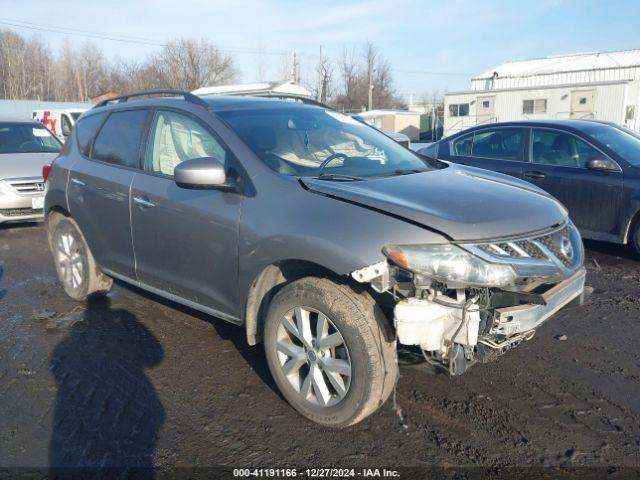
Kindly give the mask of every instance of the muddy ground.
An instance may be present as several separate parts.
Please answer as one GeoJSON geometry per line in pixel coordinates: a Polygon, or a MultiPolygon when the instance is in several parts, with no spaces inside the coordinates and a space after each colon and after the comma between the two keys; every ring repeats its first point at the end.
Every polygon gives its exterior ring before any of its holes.
{"type": "Polygon", "coordinates": [[[564,311],[543,326],[532,340],[491,364],[477,365],[462,377],[430,376],[412,366],[403,368],[396,398],[405,415],[406,429],[400,424],[390,402],[356,427],[339,431],[323,429],[300,417],[278,394],[268,372],[261,347],[248,348],[240,328],[181,307],[134,288],[117,283],[108,299],[87,305],[69,300],[59,286],[41,225],[0,226],[0,466],[99,465],[211,466],[216,465],[275,467],[290,464],[316,466],[415,466],[480,465],[493,467],[555,465],[580,466],[640,466],[640,357],[638,353],[640,264],[625,248],[593,243],[587,245],[588,284],[596,289],[587,307],[564,311]]]}

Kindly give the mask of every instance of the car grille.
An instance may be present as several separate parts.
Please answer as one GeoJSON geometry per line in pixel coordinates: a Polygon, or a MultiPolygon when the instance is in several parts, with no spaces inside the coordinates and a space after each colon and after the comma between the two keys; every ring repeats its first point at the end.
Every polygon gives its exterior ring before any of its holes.
{"type": "Polygon", "coordinates": [[[4,179],[4,182],[8,184],[11,188],[19,194],[25,194],[29,195],[34,194],[40,194],[44,193],[45,188],[44,179],[41,177],[26,177],[24,178],[16,178],[4,179]]]}
{"type": "Polygon", "coordinates": [[[43,212],[43,209],[33,209],[28,207],[26,208],[0,209],[0,215],[7,217],[19,217],[40,214],[43,212]]]}
{"type": "Polygon", "coordinates": [[[559,228],[553,229],[538,235],[484,243],[478,243],[468,247],[472,251],[490,261],[502,263],[544,263],[557,266],[566,271],[574,270],[581,264],[583,255],[581,241],[578,234],[572,235],[567,225],[559,228]]]}

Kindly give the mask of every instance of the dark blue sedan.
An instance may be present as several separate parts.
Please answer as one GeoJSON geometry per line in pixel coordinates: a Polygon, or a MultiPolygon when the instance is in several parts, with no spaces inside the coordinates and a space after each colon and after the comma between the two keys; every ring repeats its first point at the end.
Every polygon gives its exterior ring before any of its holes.
{"type": "Polygon", "coordinates": [[[445,138],[427,147],[420,152],[430,157],[504,173],[529,181],[550,193],[567,207],[571,217],[585,238],[632,245],[640,253],[640,135],[613,123],[579,120],[547,120],[497,123],[477,126],[445,138]]]}

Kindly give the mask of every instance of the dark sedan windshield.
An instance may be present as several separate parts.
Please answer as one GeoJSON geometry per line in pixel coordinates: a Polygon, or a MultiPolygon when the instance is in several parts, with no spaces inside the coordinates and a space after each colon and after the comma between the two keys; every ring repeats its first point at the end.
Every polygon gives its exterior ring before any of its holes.
{"type": "Polygon", "coordinates": [[[640,137],[624,130],[624,129],[602,124],[594,124],[583,127],[584,132],[613,151],[631,164],[636,166],[640,165],[640,137]]]}
{"type": "Polygon", "coordinates": [[[218,112],[257,155],[269,166],[282,174],[300,176],[323,176],[327,179],[358,179],[365,177],[404,174],[428,169],[427,165],[418,157],[388,137],[348,116],[329,110],[310,108],[285,108],[225,111],[218,112]]]}
{"type": "Polygon", "coordinates": [[[15,153],[55,153],[60,151],[62,147],[60,141],[45,128],[43,126],[31,123],[11,122],[0,122],[0,154],[15,153]]]}

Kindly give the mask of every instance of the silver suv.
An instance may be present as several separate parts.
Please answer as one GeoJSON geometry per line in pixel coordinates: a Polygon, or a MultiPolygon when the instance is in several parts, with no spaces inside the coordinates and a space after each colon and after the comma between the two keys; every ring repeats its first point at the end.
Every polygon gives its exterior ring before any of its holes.
{"type": "Polygon", "coordinates": [[[474,363],[491,360],[532,337],[539,326],[562,307],[581,302],[585,279],[582,242],[565,209],[545,192],[527,183],[504,175],[420,157],[373,128],[309,100],[239,97],[197,97],[189,93],[168,91],[136,100],[133,95],[102,103],[83,115],[50,172],[45,203],[50,245],[61,282],[72,299],[83,300],[92,294],[109,292],[113,277],[245,328],[248,344],[263,343],[269,368],[284,397],[303,415],[323,425],[338,427],[354,424],[374,412],[391,394],[398,376],[397,343],[408,346],[452,375],[461,374],[474,363]]]}
{"type": "Polygon", "coordinates": [[[42,175],[43,166],[50,164],[62,149],[62,145],[58,139],[40,123],[20,120],[0,120],[0,223],[15,221],[41,220],[43,216],[45,185],[42,175]]]}

